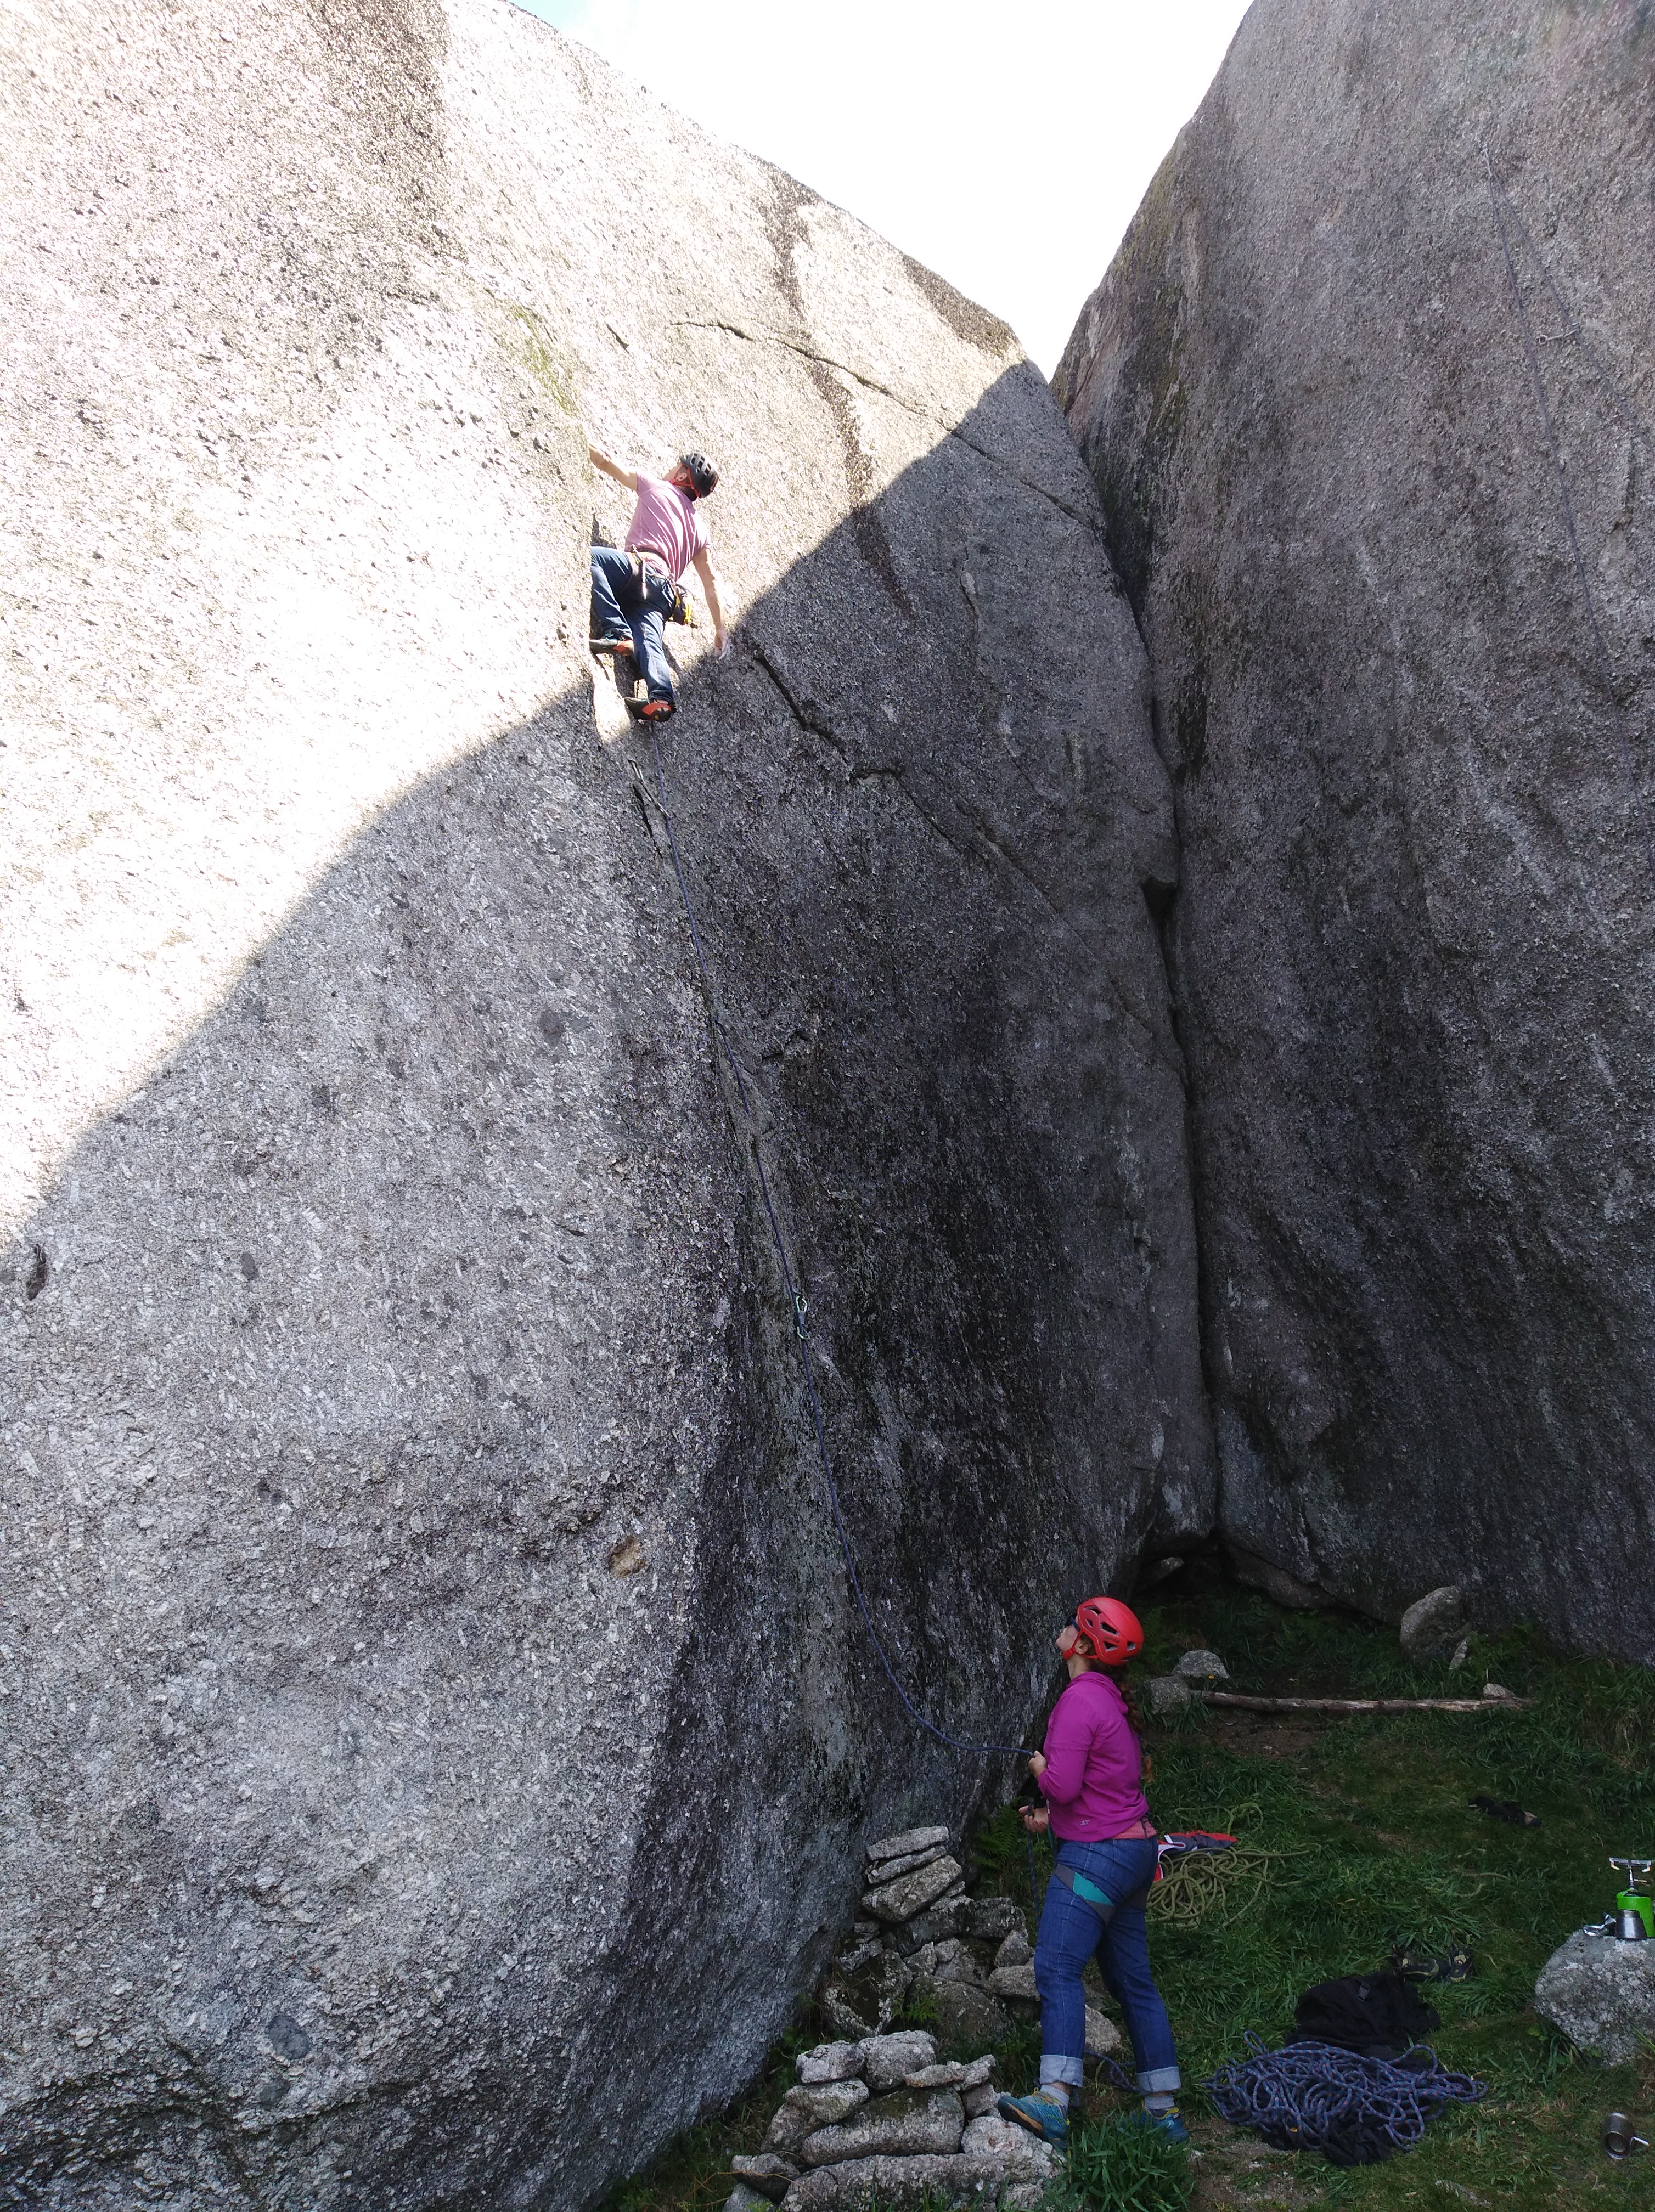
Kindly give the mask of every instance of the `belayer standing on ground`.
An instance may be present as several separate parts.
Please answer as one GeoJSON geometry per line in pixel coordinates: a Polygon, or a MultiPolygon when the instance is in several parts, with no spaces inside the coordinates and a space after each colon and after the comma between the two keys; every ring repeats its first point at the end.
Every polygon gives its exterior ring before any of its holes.
{"type": "Polygon", "coordinates": [[[1145,1911],[1159,1850],[1142,1786],[1143,1753],[1129,1704],[1109,1669],[1121,1668],[1143,1646],[1142,1626],[1127,1606],[1104,1596],[1086,1599],[1056,1639],[1070,1679],[1051,1713],[1042,1753],[1031,1755],[1031,1771],[1047,1803],[1023,1816],[1029,1831],[1055,1838],[1056,1863],[1041,1914],[1033,1965],[1043,2028],[1039,2090],[1031,2097],[1000,2097],[1000,2112],[1061,2148],[1067,2141],[1068,2102],[1083,2081],[1086,2015],[1081,1971],[1096,1950],[1107,1985],[1122,2008],[1136,2058],[1144,2120],[1178,2141],[1188,2140],[1175,2101],[1181,2079],[1166,2010],[1150,1973],[1145,1911]]]}
{"type": "Polygon", "coordinates": [[[588,446],[590,463],[636,495],[637,502],[623,550],[600,546],[592,548],[591,629],[593,650],[633,652],[644,680],[647,696],[637,710],[645,719],[660,720],[674,712],[675,695],[662,638],[663,622],[672,615],[685,571],[693,564],[715,625],[715,647],[721,655],[726,647],[726,635],[706,527],[697,503],[710,495],[718,482],[717,472],[699,453],[685,454],[664,479],[622,468],[595,447],[588,446]]]}

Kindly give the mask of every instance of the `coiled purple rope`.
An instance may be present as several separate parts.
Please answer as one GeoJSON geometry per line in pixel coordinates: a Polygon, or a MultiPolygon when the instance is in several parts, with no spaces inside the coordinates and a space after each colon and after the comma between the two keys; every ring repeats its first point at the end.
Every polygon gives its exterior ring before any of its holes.
{"type": "Polygon", "coordinates": [[[1323,2042],[1308,2039],[1271,2051],[1258,2034],[1248,2030],[1244,2037],[1250,2056],[1220,2067],[1206,2087],[1216,2111],[1232,2124],[1250,2128],[1278,2148],[1318,2149],[1342,2164],[1364,2163],[1419,2144],[1427,2122],[1451,2102],[1476,2102],[1488,2094],[1486,2085],[1464,2074],[1444,2069],[1429,2046],[1415,2045],[1394,2063],[1323,2042]]]}

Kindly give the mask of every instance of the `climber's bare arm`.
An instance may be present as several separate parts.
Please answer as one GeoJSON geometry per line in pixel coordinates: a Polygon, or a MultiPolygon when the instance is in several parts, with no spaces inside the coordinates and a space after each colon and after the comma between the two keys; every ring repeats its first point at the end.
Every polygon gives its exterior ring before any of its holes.
{"type": "Polygon", "coordinates": [[[709,554],[704,550],[694,556],[693,564],[703,592],[715,629],[715,649],[721,653],[726,649],[727,637],[716,580],[709,554]]]}
{"type": "Polygon", "coordinates": [[[639,488],[636,472],[624,470],[599,449],[589,444],[588,448],[589,461],[593,465],[636,495],[639,488]]]}

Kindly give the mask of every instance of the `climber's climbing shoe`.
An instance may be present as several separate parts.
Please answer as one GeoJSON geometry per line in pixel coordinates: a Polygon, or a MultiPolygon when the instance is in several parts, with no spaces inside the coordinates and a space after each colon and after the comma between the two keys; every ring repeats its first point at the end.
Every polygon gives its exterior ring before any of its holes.
{"type": "Polygon", "coordinates": [[[589,639],[590,650],[595,654],[630,655],[634,651],[634,642],[630,635],[612,636],[600,634],[589,639]]]}
{"type": "Polygon", "coordinates": [[[1066,2148],[1068,2130],[1067,2110],[1054,2100],[1037,2094],[1021,2098],[1002,2094],[997,2100],[997,2110],[1001,2116],[1014,2122],[1060,2150],[1066,2148]]]}
{"type": "Polygon", "coordinates": [[[1176,2105],[1157,2113],[1142,2109],[1127,2116],[1125,2124],[1152,2128],[1173,2143],[1189,2143],[1190,2136],[1176,2105]]]}
{"type": "Polygon", "coordinates": [[[654,723],[663,721],[671,717],[675,711],[673,703],[671,700],[654,698],[631,699],[626,702],[630,709],[637,719],[654,723]]]}

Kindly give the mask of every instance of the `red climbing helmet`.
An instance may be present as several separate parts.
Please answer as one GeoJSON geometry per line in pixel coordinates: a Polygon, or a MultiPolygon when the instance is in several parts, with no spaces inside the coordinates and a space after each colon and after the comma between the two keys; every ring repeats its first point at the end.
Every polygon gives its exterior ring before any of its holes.
{"type": "Polygon", "coordinates": [[[1087,1598],[1076,1607],[1073,1623],[1090,1642],[1094,1655],[1106,1666],[1122,1665],[1142,1650],[1145,1634],[1138,1618],[1124,1603],[1102,1595],[1087,1598]]]}

